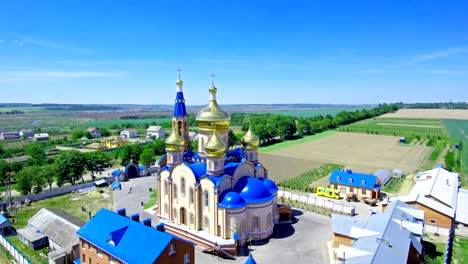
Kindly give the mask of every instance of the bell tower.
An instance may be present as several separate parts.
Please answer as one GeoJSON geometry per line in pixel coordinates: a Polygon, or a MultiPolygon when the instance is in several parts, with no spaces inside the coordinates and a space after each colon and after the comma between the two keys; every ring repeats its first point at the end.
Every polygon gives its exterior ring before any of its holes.
{"type": "Polygon", "coordinates": [[[178,72],[178,79],[176,82],[177,87],[177,91],[174,108],[172,120],[172,126],[179,135],[179,136],[183,138],[184,142],[184,150],[186,151],[190,149],[189,134],[188,126],[189,128],[188,119],[188,115],[186,110],[185,101],[183,93],[183,82],[180,76],[181,70],[180,66],[177,70],[178,72]]]}

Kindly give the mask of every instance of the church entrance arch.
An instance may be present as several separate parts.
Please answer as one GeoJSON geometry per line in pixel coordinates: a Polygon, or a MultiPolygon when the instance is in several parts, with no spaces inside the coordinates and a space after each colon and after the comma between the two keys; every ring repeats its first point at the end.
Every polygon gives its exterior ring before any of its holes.
{"type": "Polygon", "coordinates": [[[139,176],[138,168],[137,165],[133,164],[128,164],[125,169],[125,180],[129,180],[130,178],[134,178],[139,176]]]}

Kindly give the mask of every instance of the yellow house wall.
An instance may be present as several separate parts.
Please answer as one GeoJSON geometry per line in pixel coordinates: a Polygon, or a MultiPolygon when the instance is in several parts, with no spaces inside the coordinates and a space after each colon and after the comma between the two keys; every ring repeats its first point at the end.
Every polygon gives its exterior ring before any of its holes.
{"type": "Polygon", "coordinates": [[[355,193],[356,194],[358,198],[367,197],[372,197],[372,190],[367,189],[365,188],[353,187],[345,185],[335,184],[330,184],[332,189],[335,190],[336,190],[340,193],[341,193],[341,189],[344,188],[346,189],[346,194],[350,193],[351,192],[351,188],[353,188],[353,193],[355,193]],[[363,192],[364,190],[364,194],[363,192]]]}

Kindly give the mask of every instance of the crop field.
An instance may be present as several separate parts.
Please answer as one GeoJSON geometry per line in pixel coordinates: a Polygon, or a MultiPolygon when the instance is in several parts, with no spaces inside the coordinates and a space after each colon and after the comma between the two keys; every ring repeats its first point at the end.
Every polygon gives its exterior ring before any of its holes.
{"type": "MultiPolygon", "coordinates": [[[[343,107],[341,108],[326,108],[304,109],[300,109],[270,110],[257,110],[247,111],[245,112],[258,114],[263,113],[278,114],[299,117],[312,117],[320,115],[324,115],[322,116],[329,115],[334,116],[338,113],[342,111],[354,111],[364,109],[364,107],[343,107]]],[[[244,111],[240,111],[238,112],[242,112],[244,111]]]]}
{"type": "Polygon", "coordinates": [[[48,130],[52,129],[58,132],[64,131],[70,131],[71,127],[76,126],[80,124],[89,120],[88,118],[84,118],[73,116],[68,115],[60,113],[54,113],[46,112],[42,113],[36,112],[29,113],[12,115],[0,115],[0,128],[1,128],[7,131],[10,130],[19,130],[27,128],[40,128],[43,130],[48,130]]]}
{"type": "Polygon", "coordinates": [[[397,111],[398,112],[385,114],[380,117],[385,118],[403,118],[424,119],[463,119],[468,120],[468,110],[460,109],[401,109],[397,111]]]}
{"type": "Polygon", "coordinates": [[[442,123],[446,128],[450,137],[459,141],[463,144],[461,149],[460,156],[461,171],[465,176],[462,180],[463,185],[467,185],[468,169],[468,120],[455,120],[452,119],[448,120],[443,120],[442,123]]]}
{"type": "Polygon", "coordinates": [[[298,175],[313,168],[316,168],[325,163],[340,164],[359,172],[372,173],[381,168],[385,168],[389,169],[400,168],[406,173],[412,172],[422,167],[427,160],[432,148],[425,145],[407,145],[398,143],[399,137],[353,133],[342,133],[338,132],[329,136],[300,144],[296,144],[291,146],[261,154],[260,158],[267,168],[272,178],[278,181],[298,175]]]}
{"type": "Polygon", "coordinates": [[[327,178],[334,169],[340,169],[344,166],[335,164],[325,164],[320,167],[310,170],[292,178],[289,178],[279,183],[279,186],[289,189],[307,192],[313,192],[313,188],[311,187],[312,183],[324,178],[328,182],[327,178]]]}
{"type": "Polygon", "coordinates": [[[94,120],[87,122],[81,123],[79,127],[83,129],[85,129],[89,127],[109,127],[113,125],[131,124],[132,125],[150,124],[155,122],[159,123],[164,122],[169,122],[172,120],[169,118],[162,118],[140,119],[123,119],[116,118],[112,119],[94,120]]]}
{"type": "Polygon", "coordinates": [[[446,133],[445,129],[442,125],[440,120],[428,119],[425,120],[419,119],[389,118],[375,118],[371,119],[365,120],[341,127],[339,131],[353,132],[373,134],[391,135],[401,137],[407,137],[410,141],[416,137],[426,138],[433,137],[439,137],[443,138],[446,137],[446,133]]]}

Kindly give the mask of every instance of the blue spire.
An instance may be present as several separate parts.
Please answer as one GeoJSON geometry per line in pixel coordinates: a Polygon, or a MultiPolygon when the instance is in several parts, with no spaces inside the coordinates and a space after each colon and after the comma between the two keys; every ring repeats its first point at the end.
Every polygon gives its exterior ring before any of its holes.
{"type": "Polygon", "coordinates": [[[186,116],[187,116],[186,108],[185,103],[185,101],[182,90],[181,92],[177,92],[174,108],[173,117],[177,117],[182,118],[186,116]]]}
{"type": "Polygon", "coordinates": [[[177,71],[179,72],[178,79],[176,83],[177,87],[177,94],[176,96],[173,117],[180,118],[186,117],[187,115],[185,103],[185,100],[183,94],[183,82],[180,77],[180,72],[182,71],[179,66],[177,71]]]}
{"type": "Polygon", "coordinates": [[[249,253],[249,256],[246,262],[244,263],[247,264],[257,264],[253,257],[251,253],[249,253]]]}

